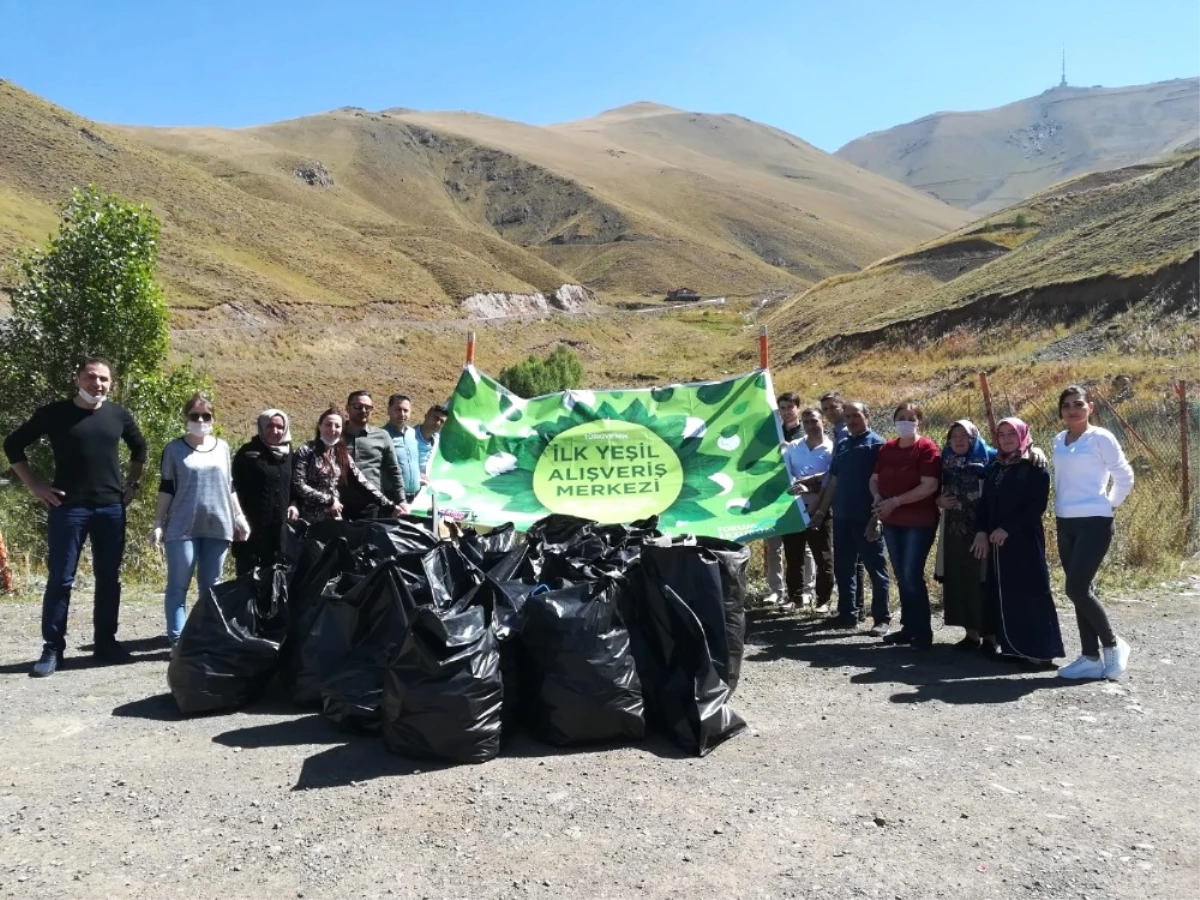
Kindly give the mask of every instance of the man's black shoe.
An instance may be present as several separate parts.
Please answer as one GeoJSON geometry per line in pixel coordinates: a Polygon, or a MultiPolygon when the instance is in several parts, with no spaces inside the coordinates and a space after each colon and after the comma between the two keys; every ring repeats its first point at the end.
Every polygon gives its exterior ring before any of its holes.
{"type": "Polygon", "coordinates": [[[888,645],[906,645],[913,642],[912,635],[902,628],[900,630],[890,633],[882,638],[882,643],[888,645]]]}
{"type": "Polygon", "coordinates": [[[110,664],[119,664],[131,661],[133,655],[116,640],[102,642],[96,642],[93,652],[93,658],[98,662],[110,664]]]}
{"type": "Polygon", "coordinates": [[[45,646],[40,658],[32,667],[31,676],[40,678],[52,676],[62,664],[62,652],[53,647],[45,646]]]}
{"type": "Polygon", "coordinates": [[[826,628],[835,629],[857,629],[858,625],[858,620],[853,615],[837,615],[826,619],[824,623],[826,628]]]}

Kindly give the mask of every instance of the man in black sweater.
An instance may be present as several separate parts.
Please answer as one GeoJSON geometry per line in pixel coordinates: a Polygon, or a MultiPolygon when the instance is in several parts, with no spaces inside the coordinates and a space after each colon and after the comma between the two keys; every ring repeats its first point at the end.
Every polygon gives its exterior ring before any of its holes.
{"type": "Polygon", "coordinates": [[[74,397],[38,408],[30,419],[11,433],[4,441],[4,451],[16,473],[32,494],[48,506],[48,572],[42,612],[43,651],[31,674],[37,678],[52,675],[62,662],[71,592],[84,540],[91,537],[94,578],[94,657],[103,662],[124,662],[130,654],[116,641],[121,587],[119,573],[125,546],[126,507],[136,494],[147,455],[146,442],[129,412],[119,405],[105,402],[112,386],[111,367],[104,359],[90,358],[82,363],[74,375],[78,393],[74,397]],[[54,477],[50,483],[43,482],[30,467],[25,449],[42,437],[49,439],[54,458],[54,477]],[[132,454],[128,478],[122,484],[118,446],[123,439],[132,454]]]}

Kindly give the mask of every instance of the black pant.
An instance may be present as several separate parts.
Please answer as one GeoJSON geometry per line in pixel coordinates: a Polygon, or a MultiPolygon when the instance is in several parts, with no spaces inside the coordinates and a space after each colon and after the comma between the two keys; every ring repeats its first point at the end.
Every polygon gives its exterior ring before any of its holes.
{"type": "Polygon", "coordinates": [[[1095,591],[1094,579],[1108,551],[1113,537],[1114,521],[1111,517],[1056,518],[1057,542],[1060,559],[1066,578],[1066,592],[1075,607],[1083,655],[1096,658],[1100,652],[1100,645],[1111,647],[1116,646],[1116,640],[1106,612],[1095,591]]]}
{"type": "Polygon", "coordinates": [[[827,516],[819,528],[810,526],[801,532],[782,536],[785,560],[786,583],[789,597],[800,598],[805,580],[803,575],[805,548],[811,548],[815,567],[816,583],[816,606],[825,605],[831,601],[834,585],[832,544],[832,522],[827,516]]]}
{"type": "Polygon", "coordinates": [[[91,539],[95,587],[93,621],[94,644],[99,647],[115,640],[118,624],[121,589],[119,574],[124,552],[126,533],[126,509],[121,503],[104,505],[61,505],[50,510],[48,516],[48,570],[42,610],[42,635],[45,646],[62,652],[65,648],[69,606],[78,563],[85,540],[91,539]]]}

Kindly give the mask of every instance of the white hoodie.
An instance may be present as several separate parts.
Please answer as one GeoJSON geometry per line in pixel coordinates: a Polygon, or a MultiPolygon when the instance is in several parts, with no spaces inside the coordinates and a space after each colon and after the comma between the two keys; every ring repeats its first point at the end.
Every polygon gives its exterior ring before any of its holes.
{"type": "Polygon", "coordinates": [[[1066,444],[1067,431],[1060,432],[1053,441],[1053,465],[1055,480],[1055,515],[1060,518],[1111,517],[1128,496],[1134,484],[1134,473],[1114,435],[1104,428],[1090,426],[1074,442],[1066,444]]]}

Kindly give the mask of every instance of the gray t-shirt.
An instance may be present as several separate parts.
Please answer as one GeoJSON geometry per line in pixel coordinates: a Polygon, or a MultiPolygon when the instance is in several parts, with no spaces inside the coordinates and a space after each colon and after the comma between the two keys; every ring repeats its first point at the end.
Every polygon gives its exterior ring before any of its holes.
{"type": "Polygon", "coordinates": [[[210,449],[197,450],[180,437],[168,443],[163,452],[161,467],[162,487],[173,490],[173,498],[166,514],[163,541],[203,538],[232,541],[234,528],[234,516],[231,495],[231,458],[228,443],[218,438],[210,449]]]}

